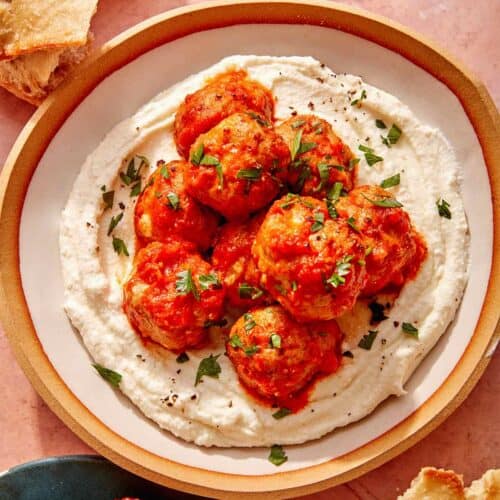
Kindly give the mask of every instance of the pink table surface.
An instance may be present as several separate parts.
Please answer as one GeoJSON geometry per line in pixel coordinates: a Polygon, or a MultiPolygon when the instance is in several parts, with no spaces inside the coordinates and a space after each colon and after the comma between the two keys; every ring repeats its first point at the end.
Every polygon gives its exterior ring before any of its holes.
{"type": "MultiPolygon", "coordinates": [[[[478,477],[488,468],[500,467],[500,429],[499,423],[500,401],[500,356],[497,352],[478,384],[464,404],[443,424],[419,443],[398,457],[375,470],[351,482],[305,498],[312,500],[331,499],[392,499],[404,490],[422,466],[431,465],[453,469],[464,474],[466,483],[478,477]]],[[[458,57],[484,81],[498,106],[500,99],[499,49],[500,45],[500,2],[493,0],[450,0],[446,1],[426,0],[407,2],[396,0],[352,0],[344,2],[389,17],[433,39],[450,53],[458,57]]],[[[3,408],[0,414],[0,471],[23,462],[47,456],[93,452],[54,415],[33,389],[16,362],[4,334],[0,329],[0,400],[3,408]]],[[[126,0],[101,0],[93,24],[97,46],[123,30],[148,17],[172,8],[196,2],[179,0],[126,0]]],[[[17,136],[34,111],[33,107],[19,100],[0,89],[0,165],[2,165],[17,136]]]]}

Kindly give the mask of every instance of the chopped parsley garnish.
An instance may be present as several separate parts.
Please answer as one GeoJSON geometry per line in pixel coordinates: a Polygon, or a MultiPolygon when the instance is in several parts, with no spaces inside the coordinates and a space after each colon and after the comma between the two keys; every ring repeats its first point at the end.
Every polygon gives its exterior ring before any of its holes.
{"type": "Polygon", "coordinates": [[[256,181],[260,179],[262,174],[262,169],[257,167],[254,168],[242,169],[238,171],[237,176],[238,179],[243,179],[249,181],[256,181]]]}
{"type": "Polygon", "coordinates": [[[122,239],[114,237],[113,235],[112,245],[114,250],[118,255],[122,254],[128,257],[129,253],[125,243],[122,239]]]}
{"type": "Polygon", "coordinates": [[[370,330],[369,329],[368,334],[364,335],[360,341],[359,340],[358,346],[366,350],[370,350],[376,337],[379,331],[375,330],[370,330]]]}
{"type": "Polygon", "coordinates": [[[383,208],[399,208],[404,206],[398,201],[394,198],[386,197],[387,198],[382,198],[375,200],[368,197],[362,193],[362,196],[368,201],[374,205],[383,208]]]}
{"type": "Polygon", "coordinates": [[[190,359],[187,353],[185,352],[181,352],[176,358],[176,362],[181,364],[186,362],[190,359]]]}
{"type": "Polygon", "coordinates": [[[219,378],[219,374],[221,373],[221,369],[220,365],[217,360],[221,354],[215,356],[211,355],[207,358],[202,359],[198,367],[194,385],[197,386],[204,376],[208,376],[214,378],[219,378]]]}
{"type": "Polygon", "coordinates": [[[247,332],[253,329],[256,325],[256,323],[250,313],[246,313],[243,315],[244,321],[245,319],[244,328],[247,332]]]}
{"type": "Polygon", "coordinates": [[[450,205],[446,200],[442,199],[441,199],[436,202],[436,205],[438,209],[439,216],[440,216],[451,220],[452,216],[450,209],[450,205]]]}
{"type": "Polygon", "coordinates": [[[122,375],[114,371],[99,364],[95,363],[92,365],[102,378],[115,387],[119,387],[119,385],[122,379],[122,375]]]}
{"type": "Polygon", "coordinates": [[[354,356],[352,352],[350,351],[344,351],[342,354],[343,357],[352,358],[354,358],[354,356]]]}
{"type": "Polygon", "coordinates": [[[203,157],[204,149],[204,144],[200,143],[196,149],[195,149],[191,155],[190,159],[191,163],[195,164],[196,165],[200,165],[201,161],[203,157]]]}
{"type": "Polygon", "coordinates": [[[272,414],[273,418],[274,418],[277,420],[281,419],[293,413],[292,412],[289,408],[288,408],[284,407],[272,414]]]}
{"type": "Polygon", "coordinates": [[[103,193],[102,194],[102,198],[105,205],[104,209],[107,210],[107,209],[111,209],[113,208],[114,200],[114,196],[115,192],[113,191],[108,191],[103,193]]]}
{"type": "Polygon", "coordinates": [[[196,300],[200,301],[200,296],[199,292],[196,287],[195,283],[192,277],[192,273],[190,269],[183,271],[179,272],[176,276],[178,278],[176,282],[176,292],[180,295],[188,295],[190,292],[196,300]]]}
{"type": "Polygon", "coordinates": [[[369,310],[370,308],[371,314],[370,325],[374,325],[379,323],[389,318],[384,313],[385,309],[383,305],[375,301],[375,300],[368,304],[369,310]]]}
{"type": "Polygon", "coordinates": [[[219,164],[215,166],[219,184],[219,189],[223,189],[224,185],[224,177],[222,169],[222,166],[219,164]]]}
{"type": "Polygon", "coordinates": [[[251,112],[247,112],[247,116],[248,115],[253,119],[260,125],[264,127],[268,127],[270,124],[268,121],[263,118],[258,114],[250,111],[251,112]]]}
{"type": "Polygon", "coordinates": [[[170,174],[166,164],[162,164],[162,165],[160,169],[160,174],[164,179],[168,179],[170,178],[170,174]]]}
{"type": "Polygon", "coordinates": [[[269,462],[277,466],[279,466],[286,462],[288,458],[283,449],[281,445],[273,445],[271,448],[270,453],[268,457],[269,462]]]}
{"type": "Polygon", "coordinates": [[[402,331],[418,339],[419,332],[417,328],[412,324],[411,323],[403,322],[402,325],[402,331]]]}
{"type": "Polygon", "coordinates": [[[298,120],[291,124],[291,126],[294,130],[295,129],[302,127],[306,122],[304,121],[306,120],[298,120]]]}
{"type": "Polygon", "coordinates": [[[238,291],[239,297],[242,299],[249,299],[254,300],[260,298],[263,294],[264,292],[260,289],[251,285],[246,283],[243,283],[239,286],[238,291]]]}
{"type": "Polygon", "coordinates": [[[346,222],[354,231],[359,233],[359,229],[356,224],[356,219],[353,217],[349,217],[346,221],[346,222]]]}
{"type": "Polygon", "coordinates": [[[349,161],[348,171],[352,171],[359,162],[361,160],[358,158],[351,158],[349,161]]]}
{"type": "Polygon", "coordinates": [[[291,153],[291,160],[294,161],[296,156],[298,153],[301,143],[302,134],[302,130],[299,130],[294,137],[292,144],[291,153]]]}
{"type": "Polygon", "coordinates": [[[287,193],[286,197],[285,198],[285,202],[280,205],[280,208],[285,209],[285,210],[289,208],[298,201],[300,203],[307,208],[313,209],[314,205],[303,198],[299,195],[294,193],[287,193]]]}
{"type": "Polygon", "coordinates": [[[304,185],[306,180],[307,180],[312,177],[311,170],[308,164],[304,164],[303,163],[302,168],[297,181],[294,187],[294,188],[297,192],[301,191],[304,185]]]}
{"type": "Polygon", "coordinates": [[[346,255],[341,259],[336,262],[336,270],[328,280],[325,282],[329,284],[334,288],[336,288],[340,285],[345,283],[345,276],[348,275],[351,269],[351,263],[350,263],[353,258],[354,257],[350,255],[346,255]]]}
{"type": "Polygon", "coordinates": [[[204,155],[201,160],[199,165],[216,166],[220,164],[219,160],[215,157],[210,155],[204,155]]]}
{"type": "Polygon", "coordinates": [[[170,206],[171,206],[173,210],[178,210],[180,207],[180,202],[179,198],[177,194],[173,192],[171,192],[166,195],[170,206]]]}
{"type": "Polygon", "coordinates": [[[335,206],[341,196],[344,185],[340,182],[335,182],[333,187],[328,193],[326,201],[327,208],[330,216],[335,219],[338,215],[335,206]]]}
{"type": "Polygon", "coordinates": [[[361,145],[359,145],[358,149],[364,153],[365,159],[370,167],[377,163],[383,161],[383,158],[375,154],[373,149],[367,146],[361,145]]]}
{"type": "Polygon", "coordinates": [[[325,216],[323,212],[316,212],[313,217],[314,221],[311,227],[311,232],[313,233],[317,232],[323,228],[324,226],[324,222],[325,216]]]}
{"type": "Polygon", "coordinates": [[[229,344],[234,348],[243,348],[243,344],[239,336],[237,335],[232,335],[229,340],[229,344]]]}
{"type": "Polygon", "coordinates": [[[400,128],[395,124],[393,124],[386,137],[382,136],[380,136],[380,137],[382,141],[386,146],[390,148],[394,144],[396,144],[401,136],[402,132],[400,128]]]}
{"type": "Polygon", "coordinates": [[[117,226],[122,219],[124,214],[125,213],[121,212],[117,215],[112,217],[110,221],[107,233],[108,236],[110,236],[113,231],[117,226]]]}
{"type": "Polygon", "coordinates": [[[317,165],[317,166],[320,177],[320,183],[317,189],[317,191],[321,190],[322,188],[328,181],[329,180],[330,168],[329,164],[322,162],[317,165]]]}
{"type": "Polygon", "coordinates": [[[359,98],[355,99],[350,103],[352,107],[353,106],[358,105],[359,108],[361,106],[361,102],[367,98],[367,95],[366,90],[363,89],[359,98]]]}
{"type": "Polygon", "coordinates": [[[307,152],[315,148],[317,144],[313,142],[303,143],[302,140],[302,130],[299,130],[295,136],[292,143],[291,154],[291,160],[294,161],[296,156],[307,152]]]}
{"type": "Polygon", "coordinates": [[[129,162],[125,173],[123,172],[120,173],[120,178],[124,184],[128,186],[132,185],[130,196],[132,197],[140,195],[142,182],[141,175],[141,171],[143,167],[150,167],[150,162],[146,157],[139,155],[135,155],[129,162]]]}
{"type": "Polygon", "coordinates": [[[344,189],[343,183],[339,182],[335,182],[334,185],[328,194],[328,199],[334,202],[338,201],[342,193],[343,187],[344,189]]]}
{"type": "Polygon", "coordinates": [[[204,154],[204,147],[203,143],[201,143],[191,155],[190,159],[191,163],[199,166],[200,165],[214,166],[215,167],[219,183],[219,189],[223,188],[224,179],[223,174],[222,167],[219,160],[213,156],[204,154]]]}
{"type": "Polygon", "coordinates": [[[198,278],[199,284],[201,289],[203,290],[207,290],[211,287],[215,289],[218,289],[222,287],[221,283],[218,278],[216,274],[210,273],[212,274],[204,275],[200,275],[198,278]]]}
{"type": "Polygon", "coordinates": [[[140,178],[139,181],[134,184],[130,192],[130,197],[135,197],[139,195],[141,193],[142,189],[142,181],[140,178]]]}
{"type": "Polygon", "coordinates": [[[296,281],[292,281],[291,284],[291,289],[292,291],[296,291],[298,287],[298,286],[296,281]]]}
{"type": "Polygon", "coordinates": [[[380,119],[376,119],[375,122],[376,127],[380,129],[385,129],[387,128],[385,123],[381,120],[380,119]]]}
{"type": "Polygon", "coordinates": [[[281,346],[281,336],[275,333],[274,333],[270,335],[270,346],[274,348],[280,348],[281,346]]]}
{"type": "Polygon", "coordinates": [[[283,295],[287,295],[287,291],[286,290],[280,283],[274,285],[275,289],[281,294],[283,295]]]}
{"type": "Polygon", "coordinates": [[[400,173],[398,173],[394,175],[383,180],[379,185],[383,188],[387,188],[396,186],[400,184],[400,173]]]}
{"type": "Polygon", "coordinates": [[[280,209],[281,208],[285,210],[291,207],[295,202],[299,200],[299,195],[292,193],[288,193],[285,198],[285,202],[280,205],[280,209]]]}
{"type": "Polygon", "coordinates": [[[313,128],[315,131],[315,135],[319,135],[323,133],[324,132],[323,125],[321,121],[319,121],[314,124],[313,123],[313,128]]]}
{"type": "Polygon", "coordinates": [[[245,355],[250,356],[252,356],[258,352],[259,352],[259,347],[256,345],[252,345],[244,349],[244,351],[245,355]]]}

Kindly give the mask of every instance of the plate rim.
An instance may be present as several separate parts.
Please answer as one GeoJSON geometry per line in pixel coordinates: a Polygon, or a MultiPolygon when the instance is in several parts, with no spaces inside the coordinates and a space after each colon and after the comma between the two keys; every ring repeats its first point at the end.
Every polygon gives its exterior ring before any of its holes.
{"type": "Polygon", "coordinates": [[[395,22],[359,9],[322,0],[238,0],[234,2],[213,1],[167,11],[144,21],[120,34],[102,46],[75,72],[72,80],[66,82],[45,101],[26,124],[11,150],[0,176],[0,232],[3,242],[0,246],[0,320],[18,362],[37,392],[70,429],[100,454],[133,473],[166,486],[193,493],[226,497],[253,497],[266,493],[280,498],[316,492],[348,481],[377,467],[404,451],[427,435],[458,407],[474,387],[490,360],[489,352],[500,337],[500,329],[495,332],[500,312],[494,307],[500,300],[500,208],[496,202],[500,197],[500,149],[497,144],[500,133],[500,116],[484,85],[451,56],[431,42],[395,22]],[[488,172],[493,203],[493,254],[488,286],[482,309],[471,340],[457,365],[436,392],[407,418],[374,440],[336,459],[297,470],[257,476],[246,476],[211,471],[177,463],[149,452],[123,438],[100,422],[69,389],[49,361],[36,334],[23,293],[19,264],[19,226],[26,193],[33,174],[47,146],[67,118],[80,103],[104,78],[149,50],[189,34],[214,28],[251,23],[308,24],[340,30],[371,41],[403,56],[446,85],[458,98],[474,129],[480,143],[488,172]]]}

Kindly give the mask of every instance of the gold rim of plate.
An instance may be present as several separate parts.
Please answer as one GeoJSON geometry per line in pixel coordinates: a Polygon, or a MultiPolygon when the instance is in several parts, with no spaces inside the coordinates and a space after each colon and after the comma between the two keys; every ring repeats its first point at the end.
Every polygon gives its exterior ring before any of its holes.
{"type": "Polygon", "coordinates": [[[230,3],[218,1],[172,10],[145,21],[126,31],[103,46],[78,70],[73,79],[64,84],[45,101],[25,126],[8,157],[0,178],[0,319],[19,363],[38,393],[67,426],[95,450],[122,467],[138,475],[166,486],[198,494],[229,498],[258,496],[265,492],[269,498],[309,494],[346,482],[379,466],[412,446],[444,421],[465,399],[477,382],[489,362],[488,350],[500,338],[500,331],[494,332],[499,317],[500,289],[500,208],[496,200],[500,199],[500,116],[484,85],[473,75],[432,43],[402,26],[367,12],[325,1],[244,1],[230,3]],[[128,441],[104,425],[82,404],[61,379],[45,354],[33,326],[22,288],[19,263],[19,227],[25,195],[32,176],[46,148],[65,120],[86,96],[107,76],[149,50],[189,34],[209,29],[248,23],[307,24],[336,29],[361,37],[400,54],[445,84],[459,99],[479,139],[488,171],[492,192],[494,220],[493,258],[487,293],[473,336],[458,364],[437,391],[411,415],[384,434],[353,451],[325,463],[301,469],[256,477],[215,472],[180,464],[151,453],[128,441]]]}

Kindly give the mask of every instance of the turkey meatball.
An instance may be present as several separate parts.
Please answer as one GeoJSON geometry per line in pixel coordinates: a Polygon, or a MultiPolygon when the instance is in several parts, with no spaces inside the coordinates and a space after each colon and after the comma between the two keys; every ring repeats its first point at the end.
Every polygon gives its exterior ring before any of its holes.
{"type": "Polygon", "coordinates": [[[278,194],[282,184],[286,179],[290,153],[286,144],[272,129],[263,125],[247,113],[237,113],[225,119],[207,133],[199,136],[191,148],[190,159],[191,163],[187,178],[187,190],[194,198],[232,220],[245,218],[266,205],[278,194]]]}
{"type": "Polygon", "coordinates": [[[342,337],[336,321],[318,322],[302,325],[294,321],[281,306],[275,305],[262,308],[253,309],[238,319],[232,328],[226,346],[227,353],[241,381],[245,386],[270,402],[284,408],[294,408],[294,395],[312,381],[317,374],[332,374],[340,365],[340,346],[342,337]]]}
{"type": "Polygon", "coordinates": [[[234,222],[223,225],[215,240],[212,258],[212,263],[222,277],[226,291],[226,297],[229,304],[234,307],[241,308],[253,307],[272,300],[269,295],[260,285],[260,273],[256,266],[251,254],[251,248],[258,230],[266,213],[262,213],[245,222],[234,222]]]}
{"type": "Polygon", "coordinates": [[[296,319],[301,322],[333,319],[352,309],[366,281],[366,270],[364,264],[365,250],[360,237],[352,227],[343,219],[332,219],[325,203],[314,198],[290,194],[273,203],[262,224],[252,248],[252,253],[262,275],[261,282],[272,296],[296,319]]]}
{"type": "Polygon", "coordinates": [[[358,186],[350,192],[346,197],[341,197],[336,205],[337,212],[340,217],[351,220],[358,230],[366,248],[366,256],[367,282],[362,291],[363,295],[373,295],[389,285],[402,286],[407,278],[412,277],[418,270],[427,253],[424,241],[412,226],[409,215],[401,208],[401,204],[394,199],[391,193],[380,187],[372,185],[358,186]]]}
{"type": "Polygon", "coordinates": [[[209,322],[221,321],[223,314],[224,291],[216,272],[196,252],[195,246],[191,243],[173,240],[166,243],[154,242],[141,249],[136,257],[132,274],[124,287],[124,310],[132,325],[143,337],[148,338],[170,350],[177,351],[201,346],[205,340],[209,322]]]}
{"type": "Polygon", "coordinates": [[[135,210],[135,229],[140,242],[145,244],[154,241],[166,241],[174,237],[187,240],[197,245],[200,250],[205,250],[209,247],[217,229],[218,217],[210,209],[203,207],[186,192],[185,185],[185,174],[187,163],[183,161],[173,161],[167,164],[159,162],[158,167],[151,177],[147,186],[139,197],[135,210]]]}
{"type": "Polygon", "coordinates": [[[356,168],[354,157],[350,149],[334,132],[330,124],[326,121],[313,115],[299,115],[291,118],[280,125],[276,130],[289,146],[292,153],[289,176],[289,184],[293,192],[318,198],[326,198],[333,185],[337,182],[342,183],[346,191],[353,188],[356,168]]]}
{"type": "Polygon", "coordinates": [[[274,109],[274,99],[270,91],[259,83],[250,79],[245,71],[232,71],[217,76],[205,86],[196,92],[187,96],[176,113],[174,127],[174,138],[179,154],[187,160],[190,147],[200,134],[207,132],[225,118],[232,114],[245,111],[257,114],[263,122],[272,122],[274,109]]]}

